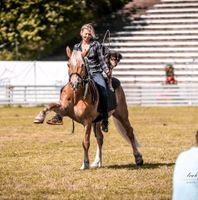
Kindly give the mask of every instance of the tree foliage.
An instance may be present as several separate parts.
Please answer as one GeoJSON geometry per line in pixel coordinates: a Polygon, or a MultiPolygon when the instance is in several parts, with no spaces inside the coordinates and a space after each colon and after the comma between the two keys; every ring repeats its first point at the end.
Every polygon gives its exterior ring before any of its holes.
{"type": "MultiPolygon", "coordinates": [[[[92,21],[99,15],[107,13],[115,9],[112,3],[113,0],[89,1],[91,0],[64,0],[60,1],[54,0],[34,0],[30,1],[26,0],[1,0],[0,7],[0,20],[1,25],[0,28],[0,58],[7,59],[37,59],[52,52],[53,50],[60,46],[62,41],[68,41],[76,35],[79,28],[83,23],[92,21]]],[[[124,0],[115,0],[115,2],[120,2],[116,5],[121,5],[124,0]]]]}

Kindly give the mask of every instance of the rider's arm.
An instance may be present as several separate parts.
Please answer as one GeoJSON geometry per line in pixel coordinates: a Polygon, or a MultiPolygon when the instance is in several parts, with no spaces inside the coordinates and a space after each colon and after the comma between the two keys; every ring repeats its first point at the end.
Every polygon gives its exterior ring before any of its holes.
{"type": "Polygon", "coordinates": [[[100,64],[102,69],[105,73],[109,73],[109,69],[106,63],[105,64],[105,60],[102,49],[102,45],[98,43],[99,44],[97,50],[97,52],[100,64]]]}

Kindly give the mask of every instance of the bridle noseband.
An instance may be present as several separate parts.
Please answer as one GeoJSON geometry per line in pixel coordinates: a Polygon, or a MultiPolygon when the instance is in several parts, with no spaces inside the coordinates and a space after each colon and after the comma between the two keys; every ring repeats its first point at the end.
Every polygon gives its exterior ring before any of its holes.
{"type": "Polygon", "coordinates": [[[84,78],[82,78],[82,77],[79,73],[75,72],[70,74],[69,75],[69,83],[71,81],[71,77],[74,75],[78,76],[81,80],[84,80],[84,78]]]}
{"type": "MultiPolygon", "coordinates": [[[[69,74],[69,83],[73,90],[77,89],[81,89],[79,88],[84,85],[86,82],[87,84],[87,76],[86,74],[83,78],[82,75],[77,72],[72,72],[74,73],[69,74]],[[75,85],[71,80],[72,76],[77,76],[78,80],[77,84],[75,85]]],[[[85,64],[84,66],[84,63],[82,67],[85,67],[86,70],[85,64]]]]}

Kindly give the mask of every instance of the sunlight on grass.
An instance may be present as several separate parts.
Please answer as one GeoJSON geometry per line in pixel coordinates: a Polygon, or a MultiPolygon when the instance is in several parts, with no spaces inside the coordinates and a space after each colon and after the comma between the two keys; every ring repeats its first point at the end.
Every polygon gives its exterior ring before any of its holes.
{"type": "MultiPolygon", "coordinates": [[[[46,124],[36,125],[32,123],[35,115],[39,112],[41,108],[38,107],[34,108],[0,108],[1,115],[0,138],[0,199],[5,199],[9,200],[18,199],[49,199],[58,200],[65,199],[78,200],[108,199],[118,200],[122,199],[131,200],[150,200],[171,199],[172,187],[172,176],[175,159],[180,152],[194,145],[194,134],[197,128],[198,114],[198,107],[129,107],[130,120],[140,144],[140,150],[143,155],[145,163],[142,167],[136,167],[131,148],[117,132],[115,128],[112,120],[110,120],[109,133],[105,133],[103,152],[103,168],[95,170],[92,169],[83,171],[79,170],[82,163],[83,150],[81,144],[83,134],[83,127],[79,124],[75,123],[75,133],[71,135],[72,124],[70,119],[64,118],[64,126],[50,126],[46,124]]],[[[96,142],[92,133],[90,151],[90,160],[93,161],[95,154],[96,142]]],[[[52,113],[48,118],[54,114],[52,113]]]]}

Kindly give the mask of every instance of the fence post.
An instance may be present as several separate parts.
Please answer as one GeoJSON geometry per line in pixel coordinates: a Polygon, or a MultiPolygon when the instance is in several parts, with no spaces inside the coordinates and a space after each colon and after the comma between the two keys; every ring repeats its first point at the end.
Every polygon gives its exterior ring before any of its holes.
{"type": "Polygon", "coordinates": [[[27,101],[27,86],[25,86],[24,89],[24,103],[28,102],[27,101]]]}
{"type": "Polygon", "coordinates": [[[6,87],[6,96],[8,100],[8,105],[10,105],[13,101],[13,89],[14,87],[9,85],[7,86],[6,87]]]}
{"type": "Polygon", "coordinates": [[[9,86],[6,86],[6,98],[7,104],[10,104],[10,97],[9,86]]]}

